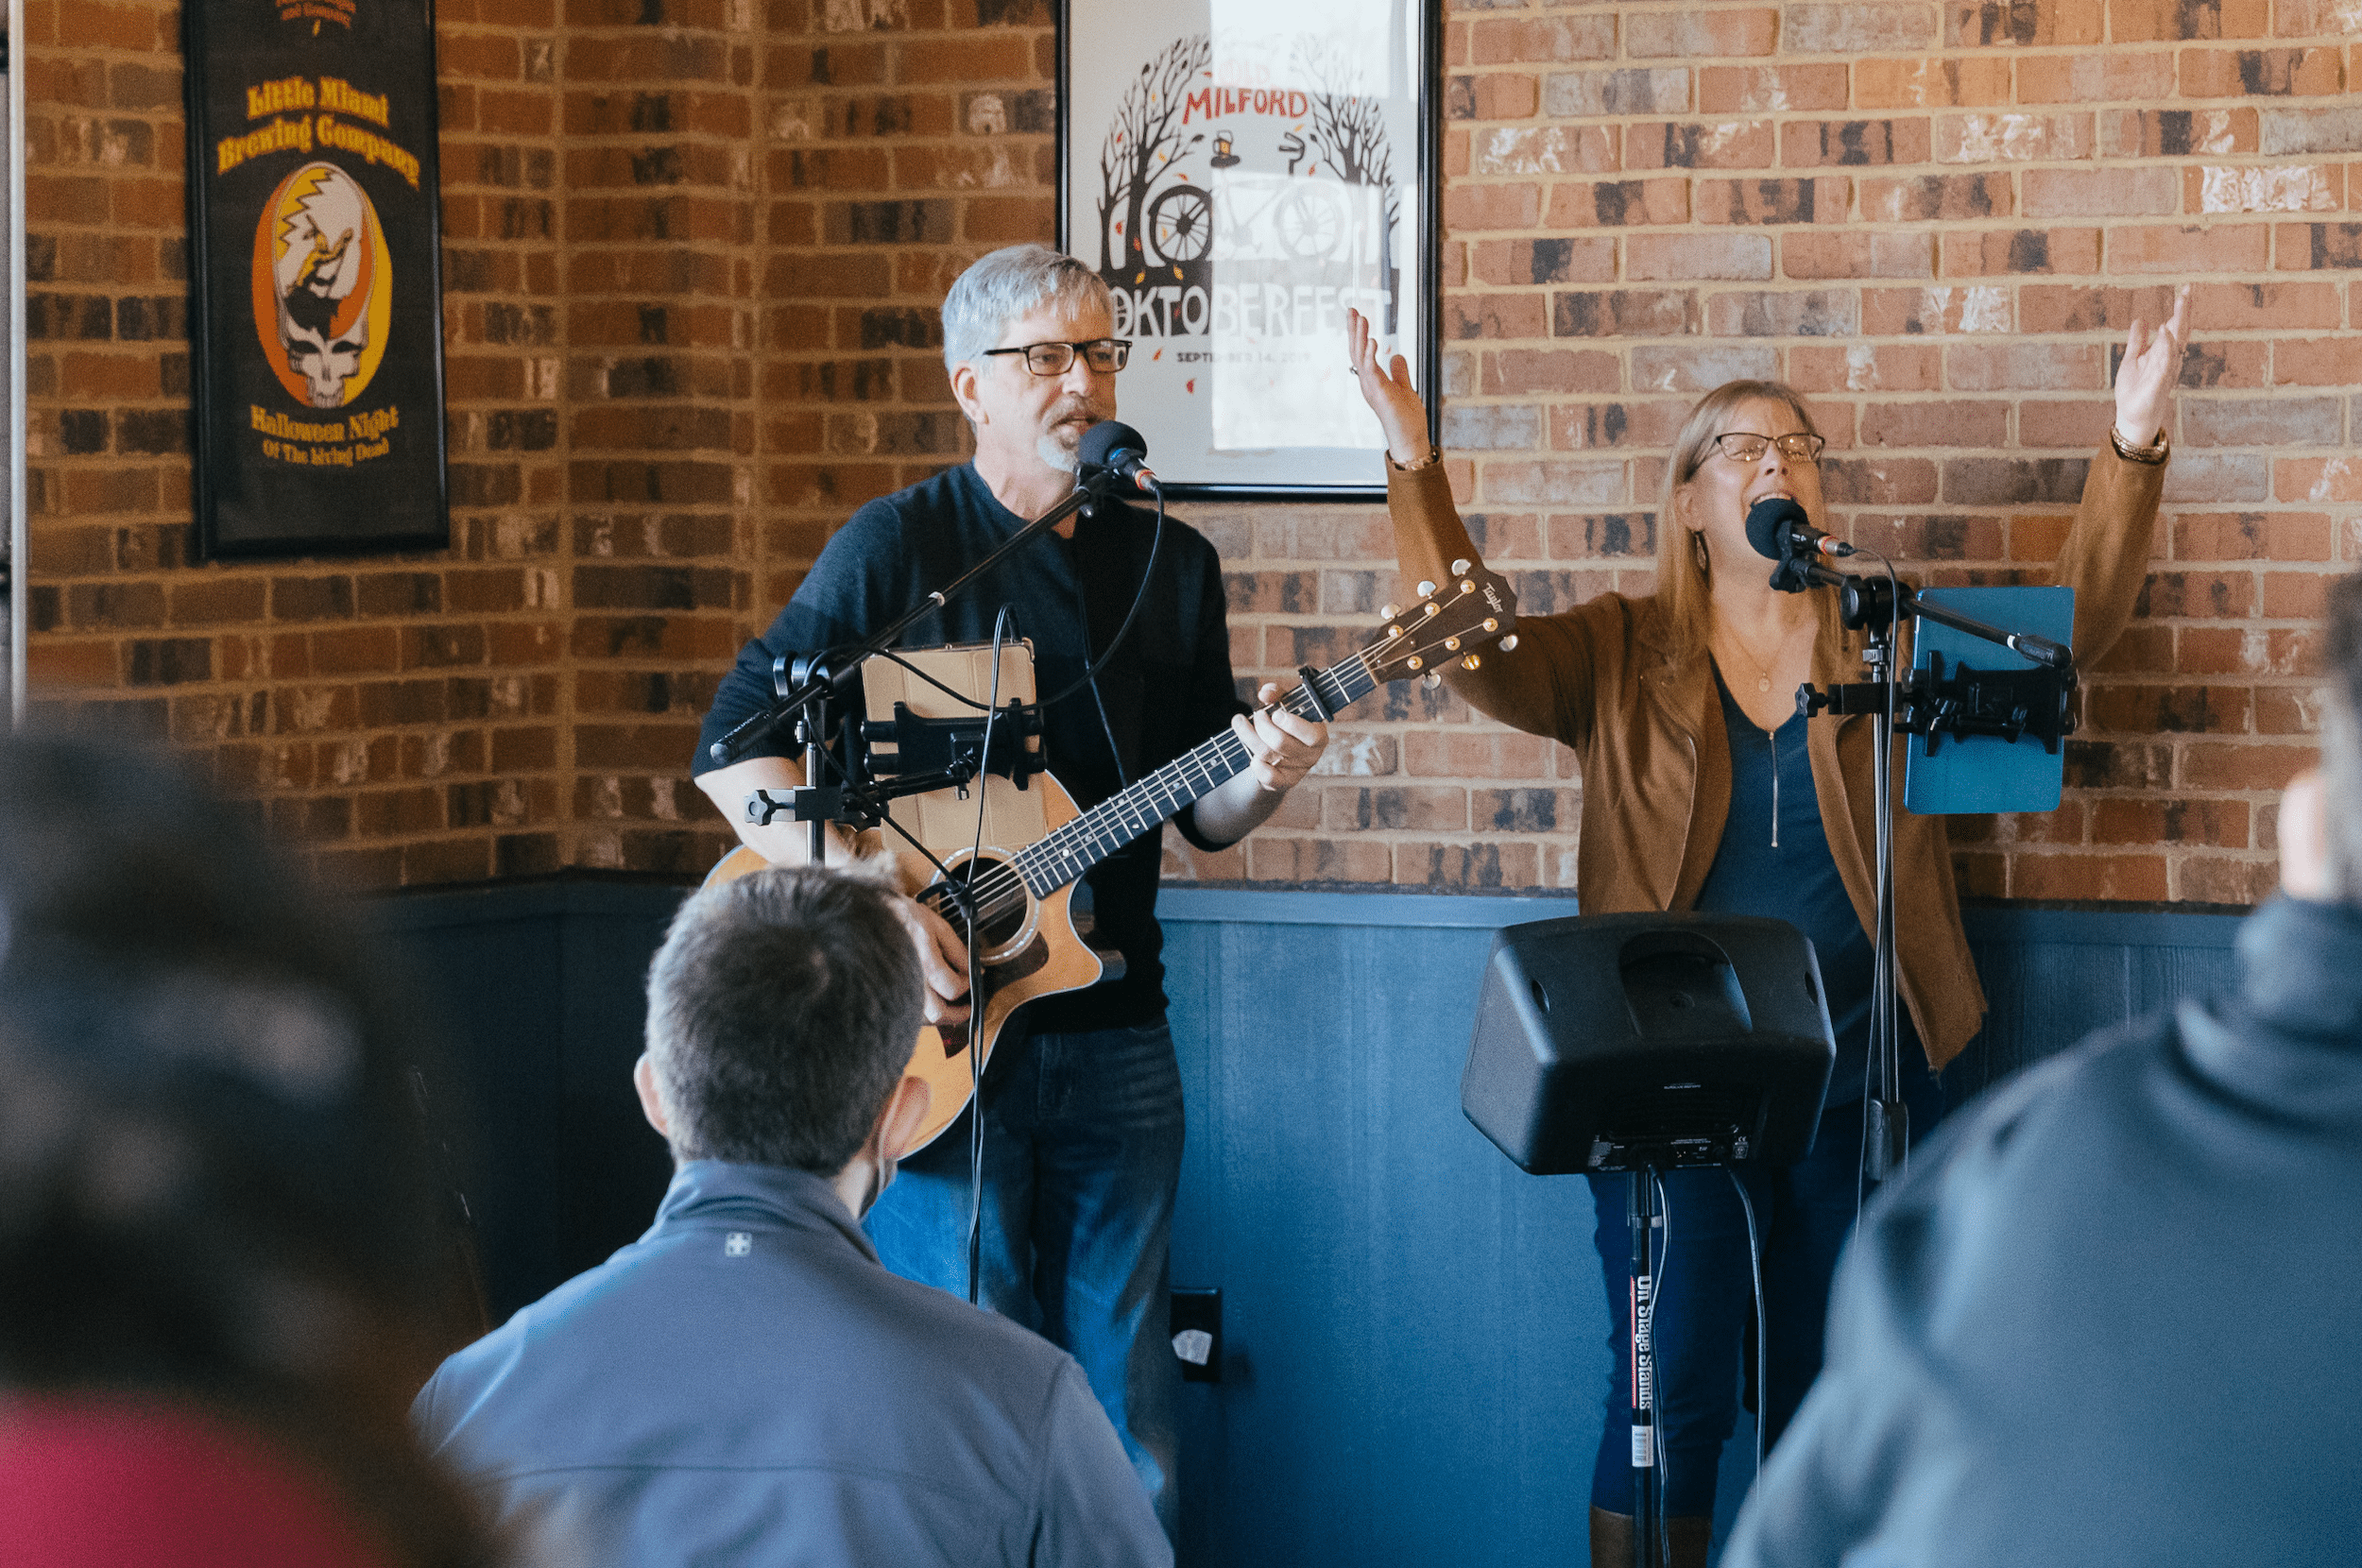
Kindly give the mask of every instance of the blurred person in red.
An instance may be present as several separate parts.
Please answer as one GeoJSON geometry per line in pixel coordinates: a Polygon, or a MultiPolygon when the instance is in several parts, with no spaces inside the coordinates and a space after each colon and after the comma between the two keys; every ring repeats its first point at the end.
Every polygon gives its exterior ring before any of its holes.
{"type": "Polygon", "coordinates": [[[475,1330],[452,1267],[454,1236],[415,1097],[420,1048],[353,930],[249,825],[252,818],[159,759],[84,741],[0,739],[0,1567],[476,1568],[496,1559],[468,1498],[415,1447],[404,1418],[408,1400],[444,1353],[475,1330]]]}

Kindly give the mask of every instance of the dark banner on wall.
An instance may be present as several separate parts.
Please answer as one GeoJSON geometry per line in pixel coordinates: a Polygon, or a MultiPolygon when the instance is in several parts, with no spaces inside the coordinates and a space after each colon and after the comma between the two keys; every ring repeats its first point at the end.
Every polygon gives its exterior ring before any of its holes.
{"type": "Polygon", "coordinates": [[[203,554],[252,556],[447,546],[434,28],[429,0],[191,0],[185,9],[195,353],[196,506],[203,554]]]}

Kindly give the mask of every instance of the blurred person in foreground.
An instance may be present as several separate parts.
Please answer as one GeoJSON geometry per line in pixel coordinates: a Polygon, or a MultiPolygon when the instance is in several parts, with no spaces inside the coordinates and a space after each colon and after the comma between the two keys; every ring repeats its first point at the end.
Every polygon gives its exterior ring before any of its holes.
{"type": "Polygon", "coordinates": [[[425,1460],[402,1418],[409,1399],[441,1353],[481,1325],[454,1320],[448,1242],[410,1076],[421,1056],[351,928],[230,808],[162,760],[80,741],[0,739],[0,1568],[464,1568],[495,1560],[467,1493],[425,1460]]]}
{"type": "Polygon", "coordinates": [[[646,1050],[634,1073],[644,1114],[672,1148],[677,1171],[647,1235],[448,1360],[418,1399],[414,1415],[436,1450],[473,1475],[507,1520],[573,1563],[821,1565],[1171,1564],[1172,1551],[1108,1420],[1071,1356],[1018,1324],[884,1270],[859,1221],[894,1178],[898,1151],[928,1111],[929,1084],[902,1072],[924,1011],[920,963],[886,889],[835,871],[771,869],[702,891],[685,902],[650,968],[646,1050]]]}
{"type": "Polygon", "coordinates": [[[1823,1371],[1745,1507],[1723,1561],[1728,1568],[2090,1564],[2351,1564],[2362,1558],[2362,1229],[2354,1215],[2362,1185],[2362,577],[2347,575],[2330,592],[2321,768],[2291,784],[2279,815],[2283,893],[2241,926],[2236,991],[2105,1032],[1968,1107],[1872,1209],[1838,1276],[1823,1371]]]}

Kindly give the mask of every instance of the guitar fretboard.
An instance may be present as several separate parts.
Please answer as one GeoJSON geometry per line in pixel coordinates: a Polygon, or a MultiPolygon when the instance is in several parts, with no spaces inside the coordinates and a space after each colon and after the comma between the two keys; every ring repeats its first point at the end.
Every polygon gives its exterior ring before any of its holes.
{"type": "MultiPolygon", "coordinates": [[[[1234,730],[1225,730],[1076,817],[1014,857],[1013,863],[1035,896],[1044,896],[1079,878],[1094,865],[1152,830],[1174,813],[1248,768],[1250,750],[1234,730]]],[[[1317,717],[1322,709],[1311,701],[1315,692],[1328,712],[1342,711],[1378,685],[1366,656],[1359,654],[1313,675],[1276,705],[1302,717],[1317,717]]]]}

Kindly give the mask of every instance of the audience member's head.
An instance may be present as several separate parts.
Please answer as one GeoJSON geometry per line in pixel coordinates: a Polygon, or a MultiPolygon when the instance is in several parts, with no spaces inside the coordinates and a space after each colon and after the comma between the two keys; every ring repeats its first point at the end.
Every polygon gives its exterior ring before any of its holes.
{"type": "Polygon", "coordinates": [[[252,829],[249,819],[161,760],[84,741],[0,740],[0,1393],[19,1410],[76,1411],[73,1444],[88,1442],[90,1412],[116,1412],[138,1430],[143,1412],[190,1412],[299,1457],[400,1564],[478,1560],[465,1508],[419,1459],[403,1423],[408,1397],[449,1346],[447,1244],[413,1086],[419,1045],[402,1030],[353,932],[252,829]]]}
{"type": "Polygon", "coordinates": [[[710,1160],[795,1167],[833,1180],[858,1166],[856,1213],[881,1191],[908,1131],[895,1107],[916,1096],[923,1116],[925,1088],[902,1075],[924,1019],[918,960],[885,891],[856,878],[827,871],[771,869],[706,890],[684,902],[650,968],[645,1054],[637,1075],[644,1106],[680,1161],[710,1160]]]}
{"type": "Polygon", "coordinates": [[[2362,905],[2362,573],[2350,572],[2334,583],[2329,591],[2325,628],[2326,686],[2322,739],[2322,843],[2329,898],[2362,905]]]}
{"type": "Polygon", "coordinates": [[[2282,799],[2277,823],[2282,885],[2288,894],[2304,898],[2362,906],[2362,572],[2348,573],[2330,585],[2324,628],[2324,664],[2319,765],[2293,780],[2282,799]]]}

